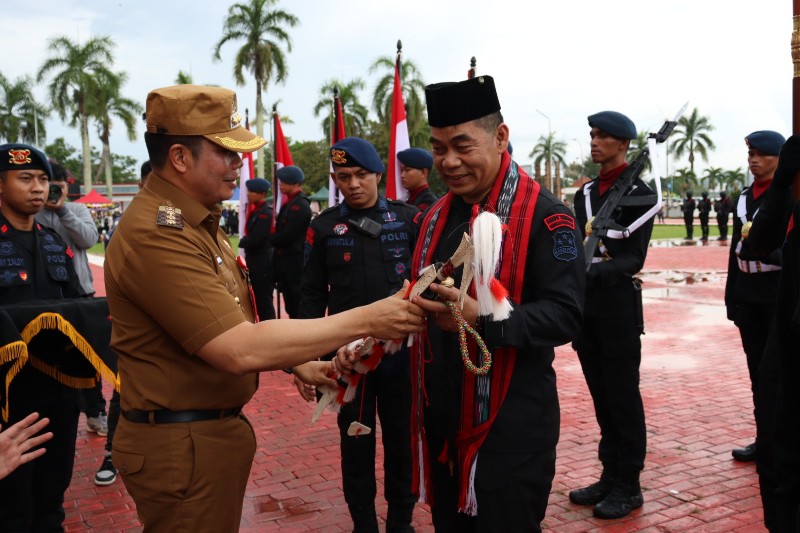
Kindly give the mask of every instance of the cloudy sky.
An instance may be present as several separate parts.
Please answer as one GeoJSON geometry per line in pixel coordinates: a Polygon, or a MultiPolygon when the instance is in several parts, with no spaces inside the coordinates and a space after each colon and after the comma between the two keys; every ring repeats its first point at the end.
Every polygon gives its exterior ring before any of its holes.
{"type": "MultiPolygon", "coordinates": [[[[368,85],[362,100],[368,104],[379,75],[370,75],[367,68],[379,56],[394,55],[396,40],[402,39],[405,58],[417,64],[426,83],[464,79],[471,55],[477,57],[479,74],[493,75],[518,162],[525,163],[538,138],[552,129],[567,145],[569,162],[589,153],[587,115],[610,108],[629,115],[640,130],[655,131],[687,101],[716,126],[711,136],[718,148],[710,155],[708,165],[730,169],[747,166],[743,136],[758,129],[774,129],[788,136],[791,125],[791,5],[789,1],[745,2],[741,0],[605,0],[515,1],[507,0],[405,0],[399,3],[377,0],[281,0],[277,6],[298,16],[302,24],[291,31],[294,46],[289,56],[289,77],[285,84],[270,88],[264,99],[268,106],[279,100],[279,111],[295,122],[283,126],[286,134],[296,140],[322,139],[320,120],[311,112],[323,83],[332,78],[347,80],[362,76],[368,85]]],[[[190,72],[195,82],[216,84],[236,89],[241,107],[256,108],[254,83],[236,88],[232,73],[233,58],[240,44],[231,43],[222,48],[222,62],[212,62],[212,48],[221,36],[223,21],[232,2],[221,0],[35,0],[24,7],[4,10],[0,40],[0,71],[9,78],[35,73],[46,57],[48,39],[62,35],[82,41],[94,36],[109,35],[116,43],[114,69],[127,72],[130,80],[124,94],[143,103],[149,89],[173,84],[179,70],[190,72]]],[[[144,160],[147,154],[142,141],[129,142],[121,131],[112,132],[112,150],[144,160]]],[[[75,147],[80,147],[78,132],[63,126],[55,116],[48,121],[49,140],[62,135],[75,147]]],[[[35,92],[47,102],[43,83],[35,92]]],[[[706,164],[699,161],[696,168],[701,174],[706,164]]],[[[100,145],[93,130],[92,142],[100,145]]]]}

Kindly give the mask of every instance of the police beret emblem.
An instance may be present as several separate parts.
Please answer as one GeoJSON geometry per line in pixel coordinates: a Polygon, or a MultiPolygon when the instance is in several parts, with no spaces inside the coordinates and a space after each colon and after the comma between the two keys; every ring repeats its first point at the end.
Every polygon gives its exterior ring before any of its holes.
{"type": "Polygon", "coordinates": [[[339,165],[347,163],[346,154],[345,150],[333,149],[331,151],[331,161],[334,163],[339,165]]]}
{"type": "Polygon", "coordinates": [[[348,232],[349,227],[345,224],[337,224],[333,229],[334,233],[337,235],[343,235],[348,232]]]}
{"type": "Polygon", "coordinates": [[[10,157],[9,163],[19,165],[30,164],[32,161],[30,157],[31,151],[28,149],[10,149],[8,153],[10,157]]]}

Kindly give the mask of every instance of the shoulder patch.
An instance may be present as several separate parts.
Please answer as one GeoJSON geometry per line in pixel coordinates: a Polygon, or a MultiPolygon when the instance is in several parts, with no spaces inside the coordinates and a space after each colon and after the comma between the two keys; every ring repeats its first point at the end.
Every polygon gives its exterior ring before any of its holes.
{"type": "Polygon", "coordinates": [[[578,252],[575,240],[575,235],[571,231],[565,230],[560,230],[553,235],[554,244],[553,251],[553,256],[560,261],[570,262],[574,260],[578,257],[578,252]]]}
{"type": "Polygon", "coordinates": [[[168,204],[159,206],[157,214],[156,225],[176,228],[182,230],[184,226],[182,214],[180,209],[174,207],[171,202],[166,202],[168,204]]]}
{"type": "Polygon", "coordinates": [[[553,215],[549,216],[544,219],[544,223],[551,232],[561,227],[566,227],[572,230],[576,229],[575,228],[575,221],[572,216],[567,214],[558,213],[553,215]]]}
{"type": "Polygon", "coordinates": [[[305,241],[307,245],[312,246],[313,246],[314,242],[314,231],[312,227],[310,227],[307,229],[305,241]]]}

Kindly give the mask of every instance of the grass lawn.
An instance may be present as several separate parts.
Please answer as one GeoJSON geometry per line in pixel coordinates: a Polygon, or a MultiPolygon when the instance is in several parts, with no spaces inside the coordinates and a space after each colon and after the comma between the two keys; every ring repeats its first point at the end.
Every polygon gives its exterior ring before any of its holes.
{"type": "MultiPolygon", "coordinates": [[[[91,247],[87,252],[91,254],[98,255],[104,255],[105,249],[103,243],[97,243],[91,247]]],[[[238,247],[239,237],[237,236],[232,236],[228,238],[234,251],[237,251],[238,247]]]]}
{"type": "MultiPolygon", "coordinates": [[[[651,239],[683,239],[686,235],[686,231],[684,225],[655,224],[653,230],[651,239]]],[[[709,227],[709,237],[714,238],[719,237],[718,225],[714,224],[709,227]]],[[[695,224],[693,236],[696,239],[700,238],[702,234],[699,224],[695,224]]],[[[729,224],[729,234],[731,229],[729,224]]]]}

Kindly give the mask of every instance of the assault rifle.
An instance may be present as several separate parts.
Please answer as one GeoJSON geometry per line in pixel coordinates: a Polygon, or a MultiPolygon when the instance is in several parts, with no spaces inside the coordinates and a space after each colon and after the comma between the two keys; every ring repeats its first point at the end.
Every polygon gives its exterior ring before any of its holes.
{"type": "MultiPolygon", "coordinates": [[[[621,232],[626,237],[630,234],[629,230],[615,222],[612,217],[616,209],[621,206],[652,205],[653,199],[651,195],[643,196],[623,197],[625,192],[641,174],[645,167],[649,154],[649,148],[645,147],[638,154],[635,160],[625,169],[612,186],[608,197],[591,221],[591,230],[584,244],[584,248],[587,272],[589,271],[595,251],[601,238],[606,236],[611,229],[621,232]]],[[[656,143],[661,143],[665,142],[676,126],[678,119],[686,108],[686,104],[674,119],[666,121],[657,133],[651,133],[647,138],[654,138],[656,143]]]]}

